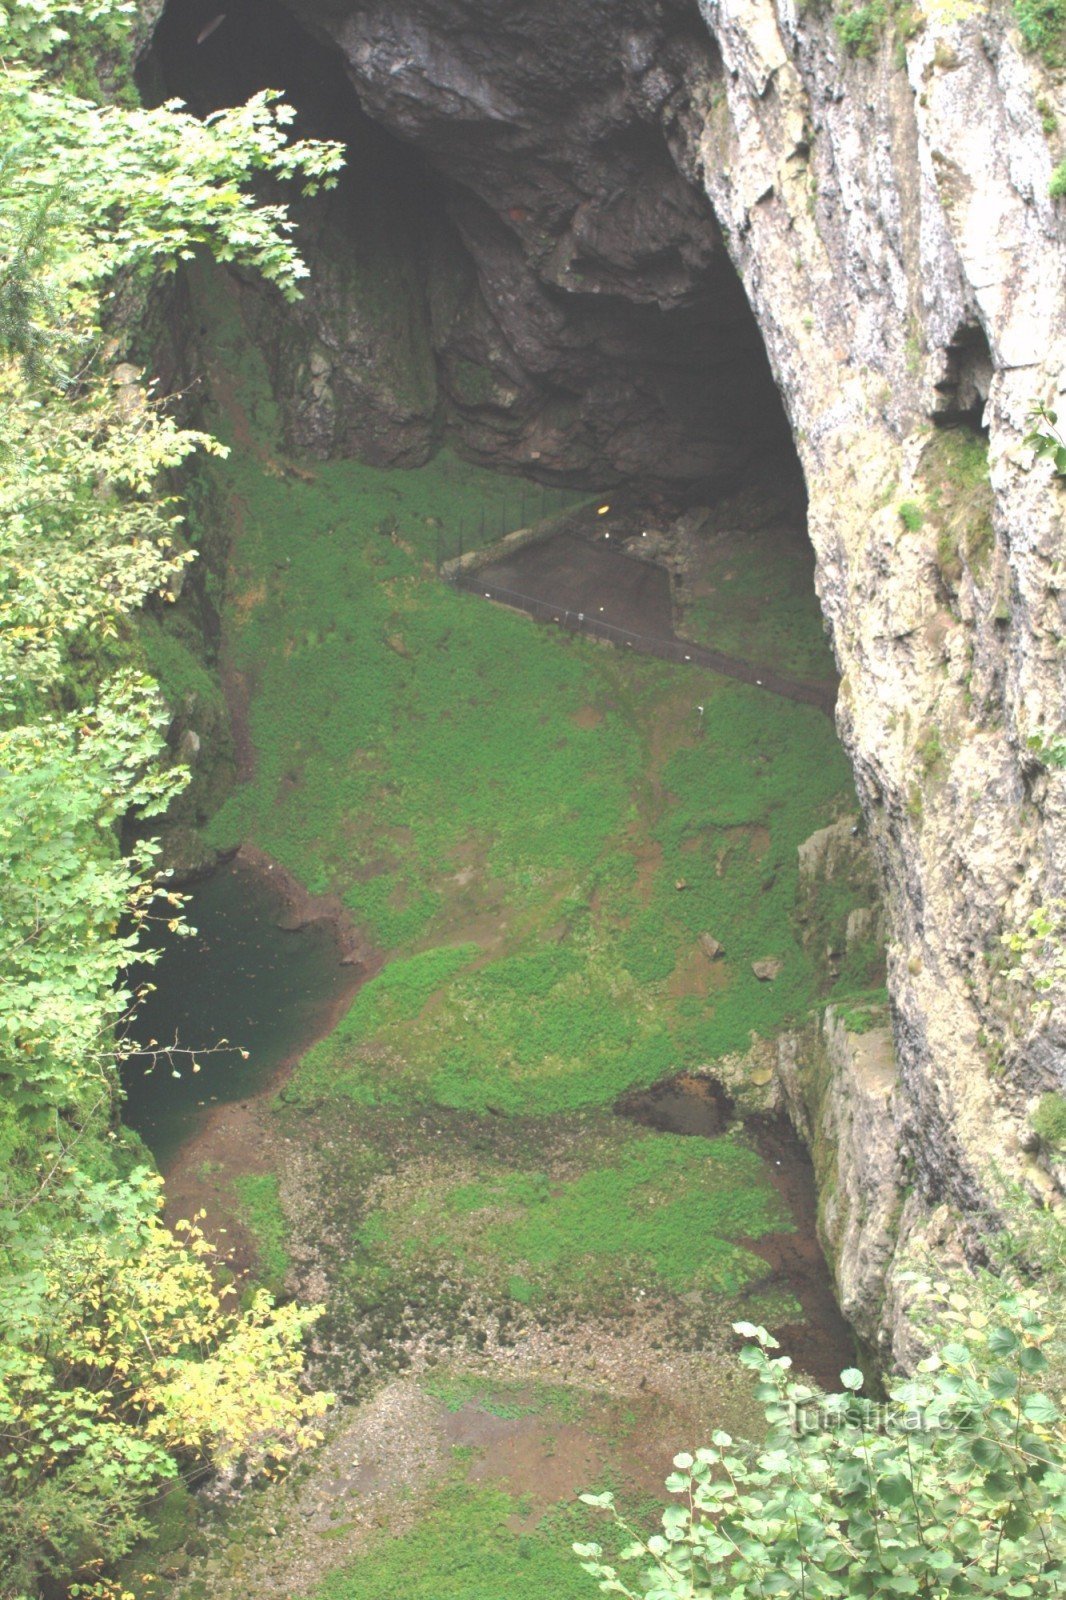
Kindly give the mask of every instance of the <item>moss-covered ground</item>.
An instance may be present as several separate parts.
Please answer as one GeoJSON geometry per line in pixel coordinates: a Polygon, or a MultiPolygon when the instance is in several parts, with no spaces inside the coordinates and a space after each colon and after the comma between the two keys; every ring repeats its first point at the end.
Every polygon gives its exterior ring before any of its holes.
{"type": "Polygon", "coordinates": [[[814,554],[802,524],[784,519],[759,527],[746,527],[707,541],[678,628],[685,637],[771,670],[811,680],[832,680],[836,669],[813,588],[814,554]]]}
{"type": "MultiPolygon", "coordinates": [[[[261,1232],[264,1274],[314,1268],[329,1305],[318,1339],[323,1371],[343,1395],[364,1395],[383,1372],[424,1367],[456,1350],[512,1353],[540,1332],[557,1342],[601,1322],[641,1344],[648,1370],[670,1350],[722,1349],[734,1314],[769,1321],[796,1313],[749,1244],[789,1224],[762,1164],[738,1128],[714,1140],[656,1134],[618,1119],[611,1109],[622,1092],[714,1061],[805,1017],[828,987],[794,920],[799,842],[853,804],[847,763],[822,713],[698,670],[622,654],[449,589],[434,573],[438,539],[486,523],[494,535],[515,484],[442,453],[421,470],[387,471],[348,461],[287,464],[257,354],[242,337],[232,299],[216,285],[198,307],[214,353],[215,430],[240,447],[212,470],[234,533],[224,608],[228,663],[246,690],[250,771],[209,825],[215,846],[252,840],[315,891],[334,891],[386,961],[333,1032],[302,1059],[272,1114],[300,1158],[288,1202],[290,1237],[278,1225],[278,1190],[258,1177],[242,1191],[248,1221],[261,1232]],[[781,962],[776,980],[759,981],[751,964],[767,956],[781,962]],[[699,944],[706,932],[724,947],[712,961],[699,944]]],[[[519,1533],[521,1505],[500,1487],[451,1480],[404,1537],[371,1545],[318,1589],[319,1600],[584,1595],[590,1587],[567,1553],[570,1535],[541,1522],[519,1533]]],[[[826,663],[816,605],[797,562],[778,578],[748,581],[740,551],[716,623],[751,600],[742,652],[815,677],[826,663]]],[[[616,1380],[620,1394],[644,1386],[629,1372],[616,1380]]],[[[850,902],[831,915],[839,941],[850,902]]],[[[831,997],[862,986],[850,972],[831,997]]]]}
{"type": "Polygon", "coordinates": [[[257,1255],[258,1277],[263,1286],[277,1296],[284,1293],[286,1279],[291,1263],[287,1247],[287,1232],[285,1218],[280,1204],[278,1176],[268,1172],[259,1174],[241,1173],[233,1180],[240,1216],[252,1233],[257,1255]]]}
{"type": "Polygon", "coordinates": [[[424,1517],[400,1539],[378,1539],[350,1566],[332,1573],[314,1592],[315,1600],[394,1600],[401,1594],[408,1600],[502,1600],[587,1600],[593,1587],[569,1551],[572,1541],[590,1536],[589,1518],[564,1514],[559,1508],[539,1521],[530,1531],[519,1531],[515,1525],[527,1511],[527,1502],[496,1486],[475,1486],[460,1482],[448,1487],[424,1517]],[[441,1563],[441,1551],[449,1552],[446,1564],[441,1563]]]}

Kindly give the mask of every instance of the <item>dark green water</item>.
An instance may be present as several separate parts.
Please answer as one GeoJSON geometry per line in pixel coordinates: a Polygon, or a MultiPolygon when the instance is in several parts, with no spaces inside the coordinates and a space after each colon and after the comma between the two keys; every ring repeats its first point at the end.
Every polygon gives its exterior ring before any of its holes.
{"type": "Polygon", "coordinates": [[[133,973],[135,981],[146,977],[158,986],[135,1021],[135,1038],[202,1051],[199,1072],[194,1073],[187,1057],[161,1061],[151,1071],[148,1057],[132,1057],[123,1074],[127,1095],[124,1120],[141,1134],[164,1170],[217,1103],[248,1098],[266,1087],[283,1064],[309,1046],[342,996],[353,989],[353,968],[342,966],[336,936],[328,923],[319,921],[292,932],[278,926],[289,912],[284,896],[271,883],[269,874],[233,860],[193,889],[185,920],[198,931],[193,936],[151,941],[166,948],[159,965],[133,973]],[[234,1047],[208,1054],[221,1038],[234,1047]]]}

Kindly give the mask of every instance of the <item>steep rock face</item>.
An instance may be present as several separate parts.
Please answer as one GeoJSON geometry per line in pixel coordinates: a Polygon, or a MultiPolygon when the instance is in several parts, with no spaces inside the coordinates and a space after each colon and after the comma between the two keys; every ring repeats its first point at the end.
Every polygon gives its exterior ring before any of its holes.
{"type": "Polygon", "coordinates": [[[765,357],[705,198],[672,161],[666,137],[691,36],[702,37],[703,27],[691,6],[657,0],[522,8],[479,0],[413,0],[353,7],[298,0],[289,9],[336,43],[365,111],[422,153],[449,184],[449,215],[476,270],[480,290],[436,326],[444,383],[464,422],[464,442],[481,453],[607,477],[640,473],[682,480],[723,478],[779,437],[779,407],[766,381],[765,357]],[[471,392],[470,369],[481,373],[482,393],[471,392]]]}
{"type": "Polygon", "coordinates": [[[320,0],[233,0],[216,29],[214,0],[171,0],[156,36],[152,93],[177,93],[203,112],[267,85],[281,87],[300,111],[299,131],[345,139],[350,170],[329,202],[297,209],[304,249],[315,268],[295,317],[266,295],[253,309],[296,446],[323,454],[353,451],[373,460],[411,462],[450,432],[469,455],[602,486],[627,477],[712,488],[736,482],[744,465],[793,448],[761,340],[706,197],[670,154],[683,62],[706,48],[706,31],[691,3],[657,0],[560,8],[422,0],[357,7],[320,0]],[[406,315],[410,330],[401,371],[380,358],[397,347],[396,323],[406,315]],[[401,289],[404,309],[380,302],[401,289]]]}
{"type": "Polygon", "coordinates": [[[1019,1173],[1018,1140],[1028,1096],[1064,1073],[1062,1013],[1031,1005],[1003,978],[1001,936],[1062,895],[1064,774],[1034,757],[1029,741],[1062,731],[1062,491],[1022,443],[1033,400],[1060,402],[1065,352],[1063,219],[1046,193],[1052,164],[1036,103],[1055,94],[1004,22],[970,6],[931,18],[905,48],[905,71],[887,39],[869,62],[848,59],[828,19],[762,0],[705,0],[704,14],[722,52],[723,70],[693,92],[690,146],[748,290],[790,415],[808,484],[818,586],[844,676],[839,719],[890,895],[890,972],[901,1080],[898,1114],[904,1153],[924,1202],[980,1203],[993,1159],[1019,1173]],[[970,452],[983,448],[974,424],[987,426],[991,527],[975,503],[953,524],[947,507],[965,492],[964,473],[932,426],[937,417],[970,425],[970,452]]]}

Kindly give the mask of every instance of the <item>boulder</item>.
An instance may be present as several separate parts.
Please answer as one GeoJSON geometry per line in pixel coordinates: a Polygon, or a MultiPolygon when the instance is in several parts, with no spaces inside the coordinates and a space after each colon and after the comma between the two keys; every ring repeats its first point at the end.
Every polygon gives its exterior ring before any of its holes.
{"type": "Polygon", "coordinates": [[[766,957],[752,963],[752,971],[759,980],[766,982],[775,980],[783,968],[783,961],[777,957],[766,957]]]}

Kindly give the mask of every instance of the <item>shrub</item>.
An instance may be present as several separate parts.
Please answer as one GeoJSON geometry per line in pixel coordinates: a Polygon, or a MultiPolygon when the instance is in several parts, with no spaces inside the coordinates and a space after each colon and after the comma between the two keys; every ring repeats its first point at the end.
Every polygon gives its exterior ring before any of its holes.
{"type": "Polygon", "coordinates": [[[1044,1094],[1031,1118],[1032,1126],[1046,1145],[1057,1150],[1066,1148],[1066,1097],[1056,1091],[1044,1094]]]}
{"type": "Polygon", "coordinates": [[[903,501],[898,508],[898,514],[905,527],[912,532],[916,532],[923,526],[924,514],[921,508],[915,501],[903,501]]]}
{"type": "Polygon", "coordinates": [[[862,5],[834,17],[834,27],[840,41],[847,53],[856,57],[867,58],[873,54],[877,44],[879,29],[885,18],[885,10],[881,0],[871,0],[871,3],[862,5]]]}
{"type": "Polygon", "coordinates": [[[1049,65],[1060,65],[1066,58],[1066,0],[1014,0],[1015,19],[1027,47],[1040,54],[1049,65]]]}
{"type": "Polygon", "coordinates": [[[754,1371],[771,1432],[766,1446],[755,1455],[720,1431],[709,1448],[678,1454],[666,1488],[679,1498],[662,1513],[662,1533],[644,1539],[621,1520],[609,1493],[582,1497],[610,1514],[628,1540],[617,1560],[641,1565],[640,1575],[624,1580],[596,1543],[573,1547],[602,1590],[641,1600],[698,1600],[720,1594],[739,1600],[915,1595],[931,1600],[954,1595],[992,1594],[1039,1600],[1060,1592],[1066,1524],[1066,1480],[1058,1409],[1034,1382],[1047,1368],[1051,1331],[1027,1296],[1001,1300],[989,1318],[952,1295],[963,1334],[920,1363],[915,1378],[896,1380],[880,1405],[859,1398],[864,1375],[853,1368],[841,1373],[843,1392],[824,1398],[790,1378],[788,1358],[770,1356],[777,1343],[762,1330],[741,1322],[735,1329],[753,1341],[739,1359],[754,1371]]]}

